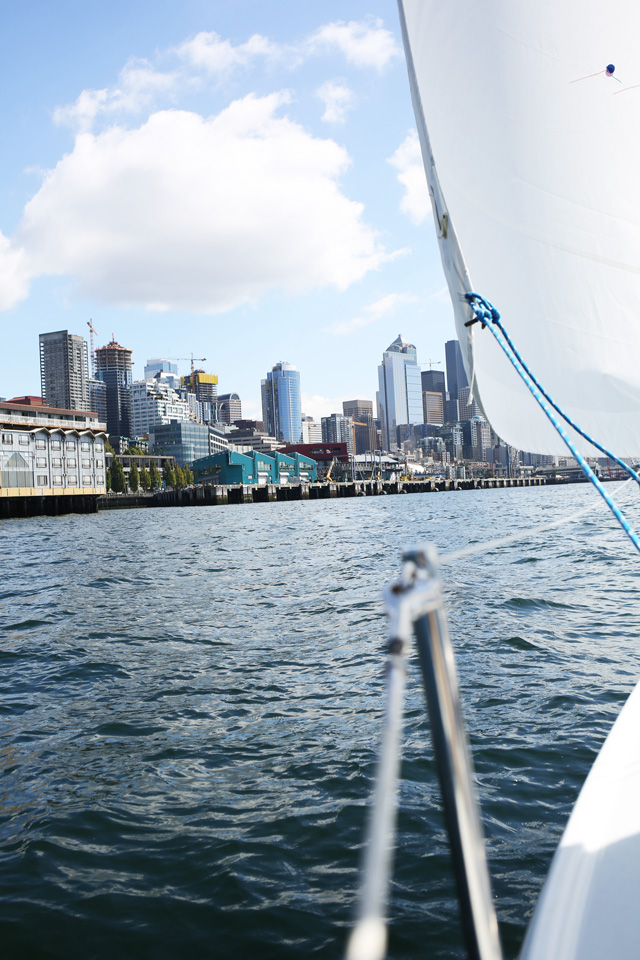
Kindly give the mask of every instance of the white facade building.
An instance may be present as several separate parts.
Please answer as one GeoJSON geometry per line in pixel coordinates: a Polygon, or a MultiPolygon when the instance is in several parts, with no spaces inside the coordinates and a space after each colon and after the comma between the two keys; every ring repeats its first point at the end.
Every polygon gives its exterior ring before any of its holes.
{"type": "Polygon", "coordinates": [[[0,406],[0,497],[106,494],[105,431],[107,425],[98,421],[95,413],[86,411],[63,409],[34,404],[3,402],[0,406]]]}
{"type": "Polygon", "coordinates": [[[177,392],[163,379],[154,377],[146,380],[136,381],[131,386],[131,411],[132,437],[148,436],[150,429],[155,425],[168,423],[172,420],[188,421],[196,419],[193,413],[191,405],[187,400],[180,398],[177,392]]]}

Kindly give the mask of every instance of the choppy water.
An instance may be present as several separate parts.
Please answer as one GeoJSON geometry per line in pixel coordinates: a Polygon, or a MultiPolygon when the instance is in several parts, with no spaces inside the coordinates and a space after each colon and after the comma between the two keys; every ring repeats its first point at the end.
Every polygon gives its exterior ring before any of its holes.
{"type": "MultiPolygon", "coordinates": [[[[341,954],[354,903],[361,843],[379,732],[385,633],[380,587],[397,575],[402,547],[429,538],[444,551],[571,511],[596,495],[585,485],[560,488],[503,490],[351,500],[132,511],[0,523],[0,945],[6,958],[43,957],[335,957],[341,954]]],[[[587,770],[640,670],[637,616],[636,556],[608,516],[602,510],[543,537],[454,564],[443,570],[489,845],[490,861],[506,953],[514,957],[557,841],[587,770]]],[[[391,957],[462,957],[453,887],[417,667],[414,663],[409,683],[398,847],[391,906],[391,957]]]]}

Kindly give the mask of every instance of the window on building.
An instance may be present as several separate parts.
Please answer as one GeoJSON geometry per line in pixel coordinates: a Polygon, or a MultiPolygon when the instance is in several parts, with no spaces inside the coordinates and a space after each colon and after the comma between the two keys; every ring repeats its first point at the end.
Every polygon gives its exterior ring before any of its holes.
{"type": "Polygon", "coordinates": [[[74,458],[67,458],[66,462],[68,467],[72,468],[76,468],[77,466],[77,460],[74,458]]]}
{"type": "Polygon", "coordinates": [[[47,459],[45,458],[36,458],[36,467],[42,468],[47,466],[47,459]]]}
{"type": "Polygon", "coordinates": [[[52,440],[51,443],[51,448],[55,450],[61,450],[61,441],[57,440],[52,440]]]}
{"type": "Polygon", "coordinates": [[[40,486],[44,486],[48,485],[48,476],[46,475],[38,475],[37,478],[37,485],[40,486]]]}
{"type": "Polygon", "coordinates": [[[55,486],[59,486],[63,485],[63,477],[59,476],[54,476],[53,479],[53,485],[55,486]]]}
{"type": "Polygon", "coordinates": [[[81,445],[81,450],[86,452],[91,450],[91,443],[87,442],[82,442],[81,445]]]}
{"type": "Polygon", "coordinates": [[[52,466],[55,467],[61,467],[62,465],[62,459],[60,458],[52,458],[52,466]]]}
{"type": "Polygon", "coordinates": [[[67,479],[68,485],[71,486],[77,486],[77,476],[73,475],[69,475],[67,479]]]}
{"type": "Polygon", "coordinates": [[[87,475],[83,476],[83,485],[92,485],[94,479],[90,476],[85,476],[87,475]]]}
{"type": "Polygon", "coordinates": [[[19,444],[24,445],[29,445],[29,436],[27,435],[20,435],[19,440],[19,444]]]}
{"type": "Polygon", "coordinates": [[[98,469],[102,469],[104,465],[103,460],[96,460],[95,465],[97,470],[98,469]]]}
{"type": "Polygon", "coordinates": [[[67,450],[74,450],[76,446],[76,442],[74,441],[66,441],[65,445],[67,450]]]}
{"type": "Polygon", "coordinates": [[[13,444],[13,435],[4,433],[2,435],[2,442],[6,444],[13,444]]]}
{"type": "Polygon", "coordinates": [[[37,450],[38,448],[39,450],[46,449],[46,440],[42,439],[36,439],[35,445],[37,450]]]}
{"type": "Polygon", "coordinates": [[[82,468],[85,469],[91,469],[91,460],[82,459],[82,468]]]}

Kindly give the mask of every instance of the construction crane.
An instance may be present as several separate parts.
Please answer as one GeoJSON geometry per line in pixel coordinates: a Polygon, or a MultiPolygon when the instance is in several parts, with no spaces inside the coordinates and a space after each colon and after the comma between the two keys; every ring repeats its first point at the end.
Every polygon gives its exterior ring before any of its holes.
{"type": "Polygon", "coordinates": [[[190,360],[191,368],[191,383],[193,388],[194,384],[195,362],[205,362],[207,358],[194,358],[193,352],[189,357],[169,357],[165,359],[168,359],[182,361],[190,360]]]}
{"type": "Polygon", "coordinates": [[[96,363],[95,359],[94,336],[98,336],[97,332],[92,325],[91,319],[87,324],[90,330],[90,348],[91,366],[92,376],[95,380],[96,376],[96,363]]]}

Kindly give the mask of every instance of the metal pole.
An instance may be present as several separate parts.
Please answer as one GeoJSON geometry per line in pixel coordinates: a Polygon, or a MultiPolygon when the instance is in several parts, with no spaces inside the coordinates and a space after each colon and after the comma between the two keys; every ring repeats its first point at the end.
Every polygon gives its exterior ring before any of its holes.
{"type": "MultiPolygon", "coordinates": [[[[456,667],[441,596],[440,603],[415,618],[414,627],[431,725],[435,753],[461,911],[464,937],[469,957],[473,960],[498,960],[502,957],[478,804],[475,793],[472,760],[461,710],[456,667]]],[[[429,578],[437,578],[435,549],[406,554],[404,560],[415,563],[417,569],[429,578]]]]}

